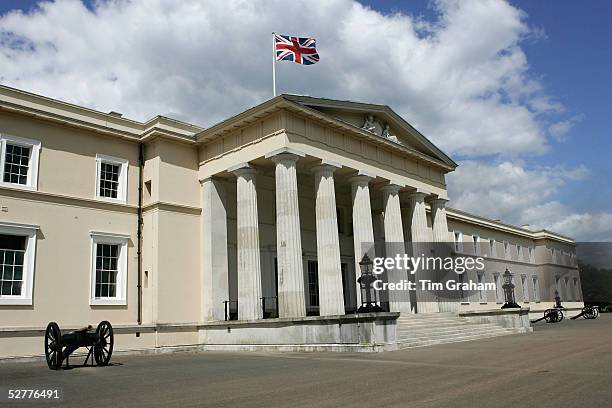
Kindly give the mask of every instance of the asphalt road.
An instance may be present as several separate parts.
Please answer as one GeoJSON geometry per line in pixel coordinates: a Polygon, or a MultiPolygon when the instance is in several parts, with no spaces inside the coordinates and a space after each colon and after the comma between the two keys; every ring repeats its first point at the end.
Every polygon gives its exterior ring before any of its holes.
{"type": "MultiPolygon", "coordinates": [[[[171,407],[369,407],[599,407],[612,407],[612,315],[607,314],[594,321],[583,320],[565,321],[559,324],[538,324],[534,333],[376,354],[312,353],[273,354],[235,353],[183,353],[147,356],[113,356],[113,366],[77,368],[53,372],[43,363],[0,363],[0,388],[63,387],[64,399],[58,406],[171,407]]],[[[54,406],[49,402],[29,402],[11,402],[11,406],[54,406]]]]}

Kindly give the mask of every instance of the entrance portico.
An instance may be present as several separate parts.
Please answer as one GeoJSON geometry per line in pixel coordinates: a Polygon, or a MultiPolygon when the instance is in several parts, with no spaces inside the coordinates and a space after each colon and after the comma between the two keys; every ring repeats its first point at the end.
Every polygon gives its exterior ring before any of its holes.
{"type": "MultiPolygon", "coordinates": [[[[237,300],[238,320],[250,320],[263,318],[262,297],[271,298],[278,296],[278,317],[305,317],[308,311],[324,316],[341,315],[360,307],[360,293],[357,282],[360,272],[357,266],[365,252],[370,251],[375,255],[371,204],[372,196],[383,202],[385,253],[390,254],[403,253],[405,248],[428,234],[424,200],[430,196],[422,192],[413,192],[413,187],[394,184],[375,176],[358,175],[359,170],[338,164],[325,163],[322,158],[312,157],[293,149],[285,148],[256,158],[250,163],[238,163],[202,182],[203,205],[211,214],[203,218],[202,229],[204,234],[215,234],[214,243],[203,239],[203,245],[218,247],[214,261],[203,264],[204,282],[230,281],[228,286],[219,286],[216,302],[205,303],[204,315],[215,321],[225,314],[223,301],[230,301],[232,311],[237,300]],[[344,272],[341,260],[351,256],[353,273],[344,272]],[[407,223],[411,225],[412,241],[405,242],[403,227],[407,223]],[[404,192],[410,195],[409,208],[405,209],[399,195],[404,192]],[[236,266],[232,268],[230,258],[236,254],[236,266]],[[223,233],[224,226],[237,229],[223,233]],[[307,269],[316,262],[316,272],[307,269]],[[228,197],[222,205],[218,196],[228,197]],[[412,216],[412,220],[402,220],[407,214],[412,216]],[[259,191],[260,179],[264,187],[259,191]]],[[[420,301],[418,291],[416,299],[410,299],[407,291],[395,291],[389,294],[389,311],[411,313],[411,302],[420,301]]],[[[405,270],[388,271],[389,282],[398,282],[409,277],[405,270]]],[[[431,312],[438,310],[424,303],[412,309],[431,312]]],[[[264,302],[273,309],[277,302],[264,302]]],[[[432,299],[423,298],[423,302],[433,303],[432,299]]]]}

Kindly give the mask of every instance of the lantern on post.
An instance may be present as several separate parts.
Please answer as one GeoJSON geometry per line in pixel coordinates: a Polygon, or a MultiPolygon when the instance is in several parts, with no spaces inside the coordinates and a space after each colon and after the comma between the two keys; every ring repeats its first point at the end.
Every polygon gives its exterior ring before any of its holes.
{"type": "Polygon", "coordinates": [[[555,308],[559,308],[563,309],[564,308],[561,303],[561,298],[559,293],[558,290],[555,290],[555,308]]]}
{"type": "Polygon", "coordinates": [[[373,283],[379,279],[373,274],[373,262],[366,253],[363,257],[359,264],[361,271],[361,275],[357,280],[360,286],[362,305],[358,308],[358,313],[379,312],[384,310],[376,303],[376,290],[373,283]]]}
{"type": "Polygon", "coordinates": [[[504,282],[502,287],[504,291],[505,298],[505,302],[501,309],[509,308],[520,308],[520,305],[516,304],[514,290],[515,286],[512,282],[512,275],[506,267],[505,273],[503,274],[504,282]]]}

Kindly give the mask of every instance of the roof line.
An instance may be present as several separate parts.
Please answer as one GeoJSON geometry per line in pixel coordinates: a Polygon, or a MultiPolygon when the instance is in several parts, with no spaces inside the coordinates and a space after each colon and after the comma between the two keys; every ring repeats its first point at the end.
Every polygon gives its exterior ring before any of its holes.
{"type": "Polygon", "coordinates": [[[425,136],[401,116],[395,112],[392,108],[387,105],[366,103],[347,100],[341,100],[326,98],[288,94],[282,94],[288,99],[301,104],[309,104],[309,103],[316,106],[325,107],[338,107],[344,104],[350,104],[364,110],[371,110],[375,109],[387,113],[402,126],[406,127],[414,132],[414,136],[437,154],[438,154],[443,161],[454,167],[459,166],[456,162],[434,144],[425,136]]]}
{"type": "Polygon", "coordinates": [[[569,243],[575,243],[575,239],[555,232],[544,229],[532,230],[528,229],[498,220],[491,219],[480,215],[475,214],[462,210],[450,207],[446,207],[448,216],[455,218],[460,218],[461,216],[473,218],[477,220],[498,226],[514,229],[521,233],[534,239],[547,238],[569,243]]]}

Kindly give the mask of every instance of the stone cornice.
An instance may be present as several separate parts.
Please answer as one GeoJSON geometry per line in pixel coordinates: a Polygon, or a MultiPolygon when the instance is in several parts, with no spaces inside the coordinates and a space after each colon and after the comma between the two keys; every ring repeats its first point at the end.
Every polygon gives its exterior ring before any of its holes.
{"type": "Polygon", "coordinates": [[[541,230],[533,231],[496,220],[492,220],[484,217],[469,213],[453,208],[447,207],[446,210],[448,218],[466,222],[516,235],[535,240],[546,239],[560,242],[572,245],[575,245],[575,240],[566,236],[545,230],[541,230]]]}
{"type": "Polygon", "coordinates": [[[135,142],[152,140],[157,137],[162,137],[185,143],[195,144],[194,135],[204,128],[162,116],[156,116],[143,123],[114,114],[102,112],[35,94],[9,87],[0,85],[0,110],[6,112],[33,117],[42,120],[116,137],[135,142]]]}

